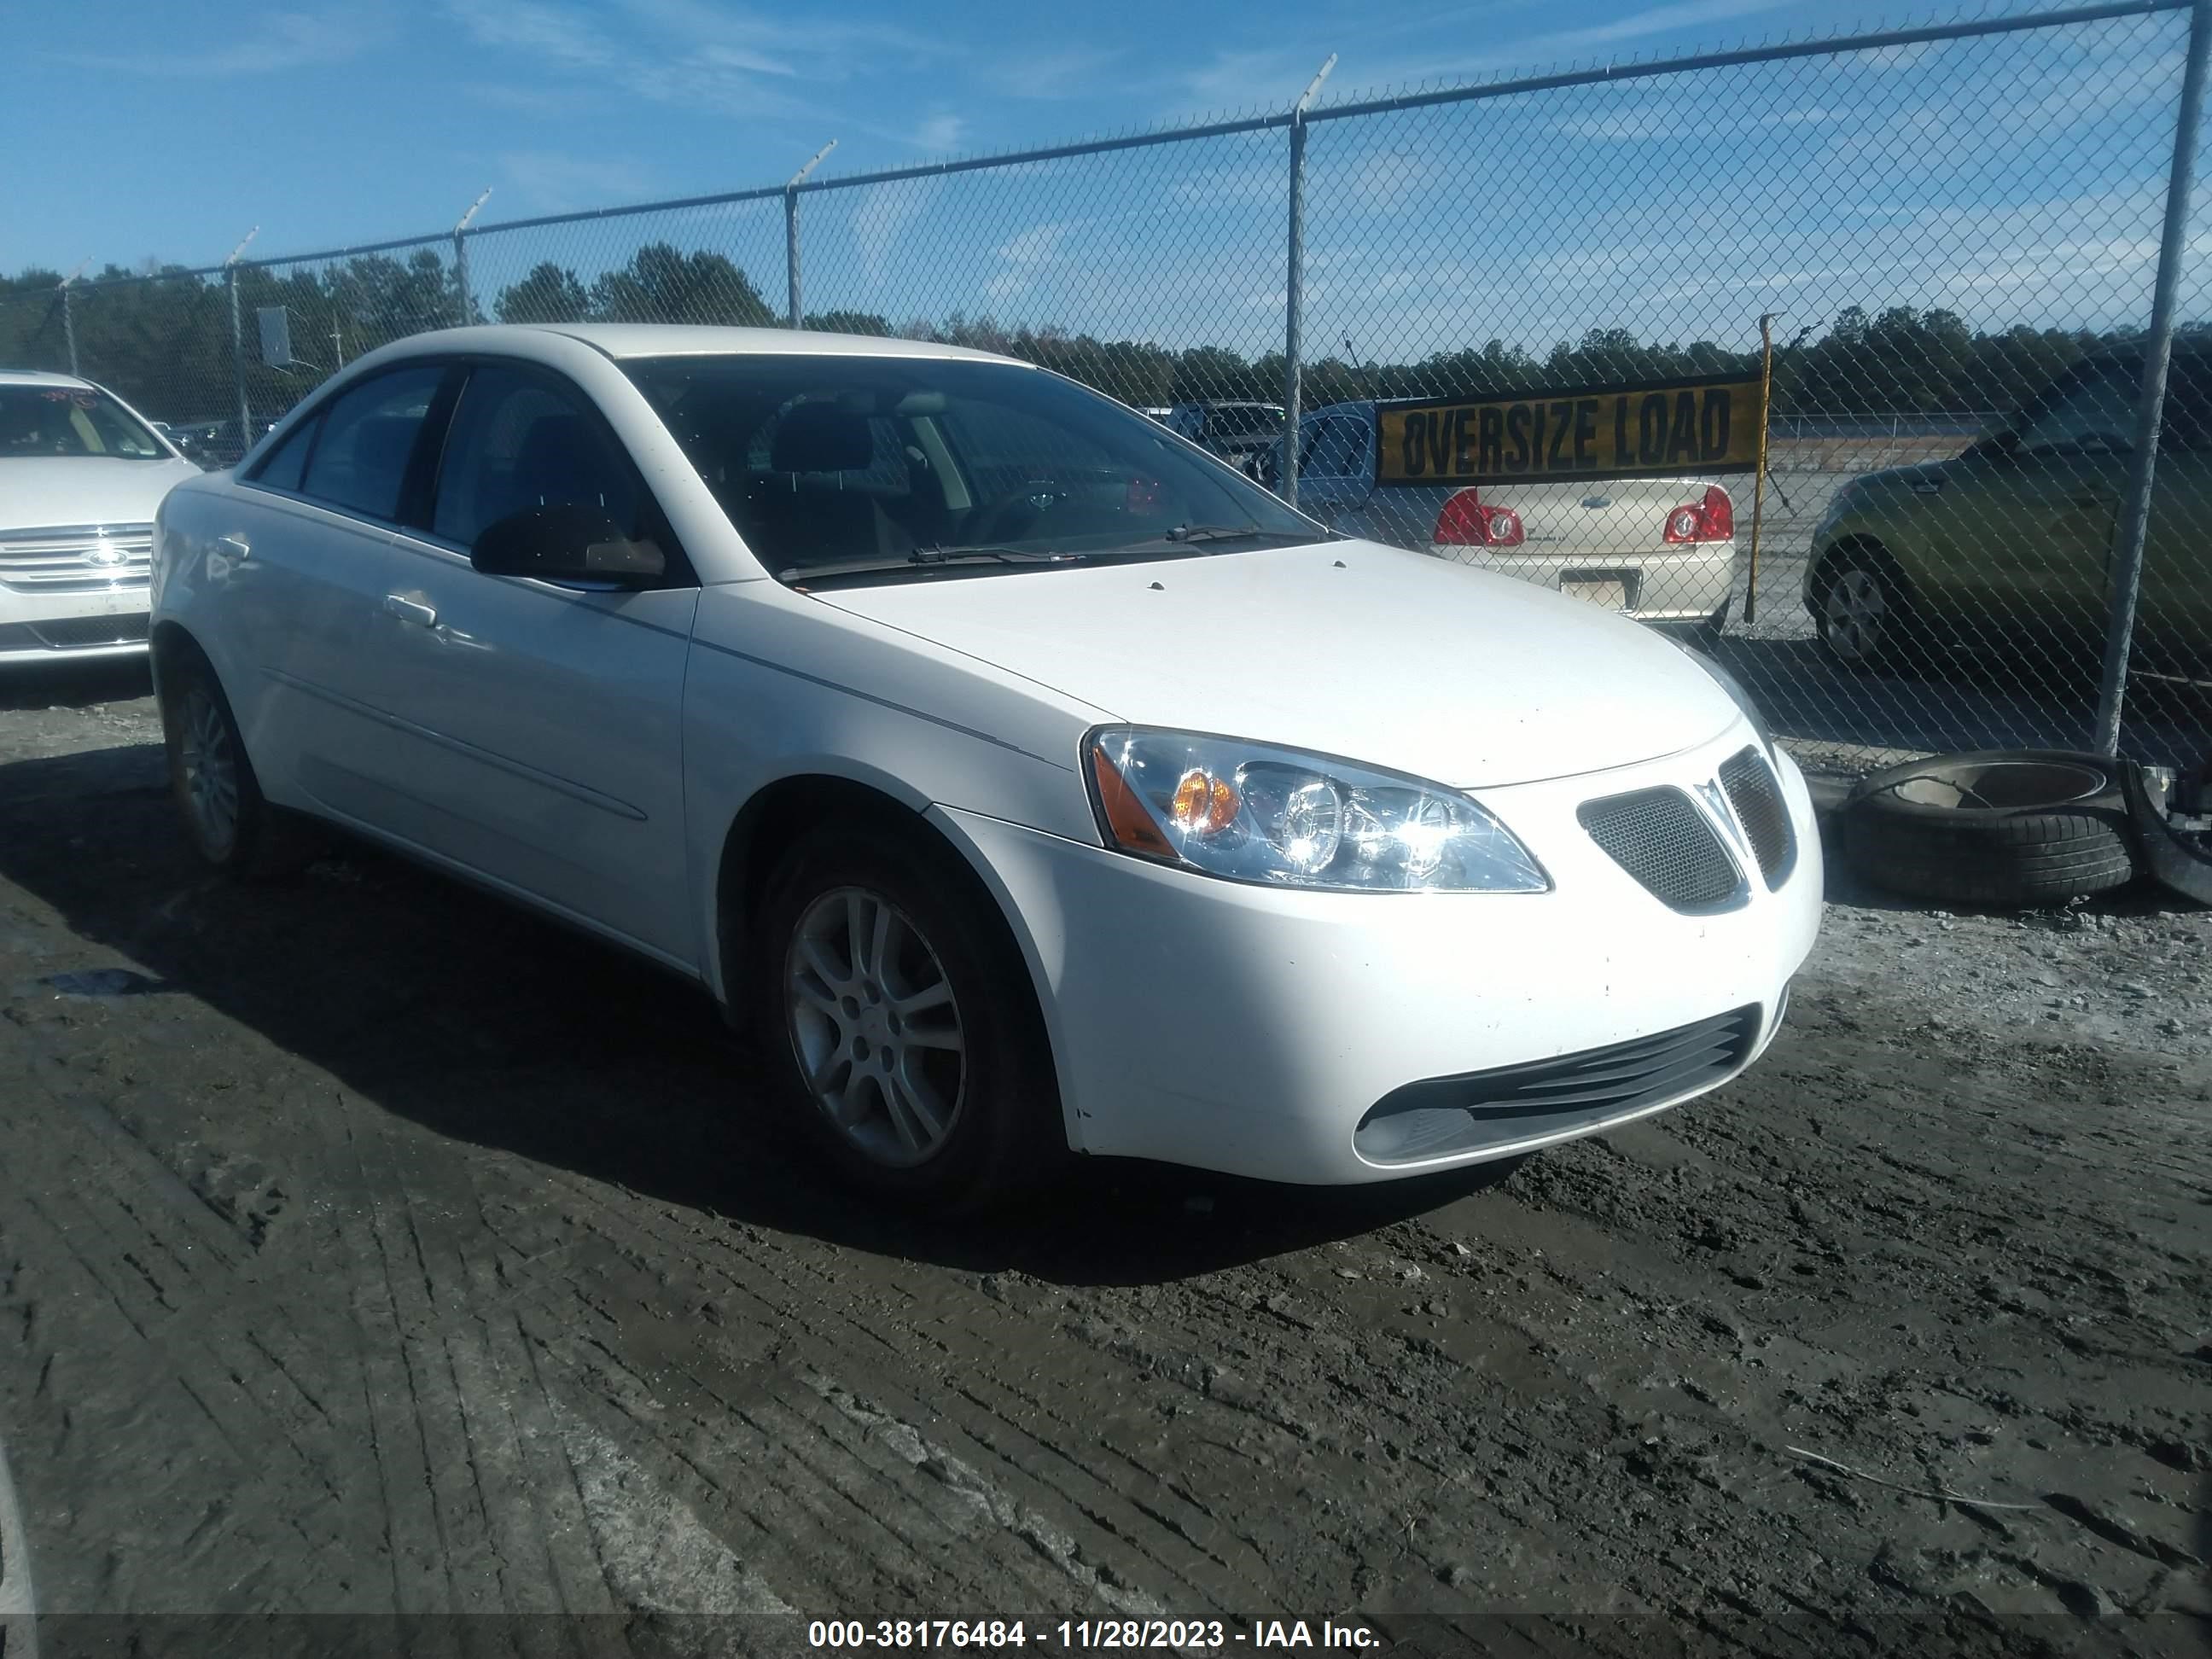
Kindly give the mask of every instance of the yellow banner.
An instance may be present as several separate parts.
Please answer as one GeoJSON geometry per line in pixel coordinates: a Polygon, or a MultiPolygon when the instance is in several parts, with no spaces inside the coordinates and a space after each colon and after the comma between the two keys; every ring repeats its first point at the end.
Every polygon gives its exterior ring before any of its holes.
{"type": "Polygon", "coordinates": [[[1761,382],[1755,375],[1748,379],[1526,394],[1504,399],[1382,405],[1379,414],[1378,484],[1422,484],[1703,475],[1754,470],[1764,412],[1761,382]]]}

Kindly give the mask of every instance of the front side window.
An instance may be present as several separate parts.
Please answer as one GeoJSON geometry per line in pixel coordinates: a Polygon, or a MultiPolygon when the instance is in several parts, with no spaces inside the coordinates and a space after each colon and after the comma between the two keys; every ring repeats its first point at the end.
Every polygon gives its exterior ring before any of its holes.
{"type": "Polygon", "coordinates": [[[110,395],[94,387],[40,385],[0,385],[0,459],[63,457],[155,460],[169,459],[170,453],[153,433],[110,395]]]}
{"type": "Polygon", "coordinates": [[[2131,448],[2140,376],[2113,362],[2083,370],[2072,384],[2033,414],[2021,428],[2014,448],[2021,455],[2052,452],[2123,451],[2131,448]]]}
{"type": "Polygon", "coordinates": [[[446,370],[440,365],[423,365],[380,374],[341,393],[321,416],[321,432],[307,462],[300,491],[321,503],[386,521],[396,521],[416,441],[446,370]]]}
{"type": "Polygon", "coordinates": [[[541,506],[590,506],[603,509],[629,535],[641,534],[641,492],[629,463],[569,391],[542,374],[502,364],[474,368],[461,392],[441,465],[432,528],[436,535],[465,547],[471,546],[484,529],[516,513],[541,506]]]}
{"type": "Polygon", "coordinates": [[[1362,445],[1362,430],[1358,423],[1341,418],[1334,418],[1322,423],[1310,459],[1302,460],[1302,468],[1320,477],[1344,477],[1352,474],[1362,445]]]}
{"type": "Polygon", "coordinates": [[[2162,420],[2160,447],[2199,453],[2212,452],[2212,361],[2193,353],[2177,353],[2172,360],[2162,420]]]}
{"type": "Polygon", "coordinates": [[[1019,365],[924,358],[824,357],[757,354],[633,360],[624,365],[763,565],[785,579],[915,572],[956,561],[999,568],[1115,557],[1166,558],[1312,541],[1322,532],[1257,485],[1177,442],[1152,421],[1073,382],[1019,365]]]}

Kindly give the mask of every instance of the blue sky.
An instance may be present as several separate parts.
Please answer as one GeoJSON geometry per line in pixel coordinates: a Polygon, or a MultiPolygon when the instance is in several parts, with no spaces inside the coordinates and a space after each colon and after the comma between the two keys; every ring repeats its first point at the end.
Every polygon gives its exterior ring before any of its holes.
{"type": "MultiPolygon", "coordinates": [[[[1505,0],[1392,9],[1365,0],[1133,0],[1084,8],[982,0],[927,9],[870,0],[757,9],[713,0],[416,0],[265,9],[236,0],[59,6],[9,0],[5,28],[19,70],[54,107],[98,112],[98,142],[49,146],[0,185],[0,265],[216,261],[253,224],[263,257],[444,228],[489,184],[483,222],[779,181],[831,137],[830,174],[1287,104],[1332,51],[1331,94],[1873,26],[1874,13],[1799,0],[1505,0]]],[[[1595,322],[1739,345],[1761,308],[1819,323],[1844,303],[1948,303],[1979,322],[2128,319],[2144,304],[2185,21],[2172,14],[2092,29],[1597,88],[1314,129],[1309,334],[1376,356],[1498,336],[1539,345],[1595,322]]],[[[940,317],[951,310],[1256,350],[1279,342],[1282,133],[807,199],[808,304],[940,317]]],[[[780,208],[486,236],[471,255],[487,294],[546,257],[589,273],[623,257],[646,233],[729,252],[781,303],[780,208]]]]}

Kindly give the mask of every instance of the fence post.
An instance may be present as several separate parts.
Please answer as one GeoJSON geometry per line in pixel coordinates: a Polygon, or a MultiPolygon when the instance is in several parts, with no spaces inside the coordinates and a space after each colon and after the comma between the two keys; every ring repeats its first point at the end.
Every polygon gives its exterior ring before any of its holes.
{"type": "Polygon", "coordinates": [[[241,442],[241,458],[252,447],[251,417],[245,378],[243,343],[238,270],[240,257],[258,233],[258,225],[236,246],[224,263],[228,281],[233,349],[234,382],[238,402],[241,442]]]}
{"type": "Polygon", "coordinates": [[[80,374],[78,353],[75,332],[70,290],[77,278],[90,260],[88,256],[64,277],[59,286],[64,314],[65,339],[70,373],[73,377],[80,374]]]}
{"type": "Polygon", "coordinates": [[[1299,427],[1301,420],[1304,178],[1306,134],[1304,111],[1336,62],[1338,55],[1329,55],[1291,111],[1289,131],[1289,185],[1285,323],[1285,414],[1279,483],[1282,498],[1295,508],[1298,500],[1299,427]]]}
{"type": "Polygon", "coordinates": [[[458,312],[457,325],[467,326],[475,322],[477,316],[466,262],[465,237],[471,222],[492,191],[492,187],[487,186],[466,210],[456,225],[453,233],[458,312]]]}
{"type": "Polygon", "coordinates": [[[799,214],[799,186],[838,143],[834,138],[819,149],[787,182],[784,191],[787,241],[787,324],[793,331],[802,327],[802,311],[799,214]]]}
{"type": "Polygon", "coordinates": [[[2132,472],[2115,544],[2095,738],[2097,750],[2108,757],[2118,757],[2130,654],[2137,611],[2163,410],[2171,360],[2178,282],[2191,198],[2198,130],[2203,118],[2208,51],[2212,51],[2212,0],[2192,0],[2189,46],[2179,99],[2163,229],[2137,412],[2132,472]]]}

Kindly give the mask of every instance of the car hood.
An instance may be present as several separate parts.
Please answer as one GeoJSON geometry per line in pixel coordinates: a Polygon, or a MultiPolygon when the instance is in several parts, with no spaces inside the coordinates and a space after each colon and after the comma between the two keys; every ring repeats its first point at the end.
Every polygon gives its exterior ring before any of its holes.
{"type": "Polygon", "coordinates": [[[1854,477],[1842,488],[1848,489],[1908,488],[1913,483],[1923,481],[1942,481],[1948,469],[1956,464],[1954,457],[1952,460],[1936,460],[1879,470],[1854,477]]]}
{"type": "Polygon", "coordinates": [[[162,497],[179,482],[202,476],[201,468],[185,459],[133,460],[106,457],[0,458],[0,531],[94,525],[149,524],[162,497]]]}
{"type": "Polygon", "coordinates": [[[1732,700],[1683,652],[1640,625],[1515,579],[1368,542],[1346,542],[1160,562],[1006,572],[823,592],[822,601],[981,659],[1092,706],[1107,720],[1247,738],[1360,761],[1462,787],[1493,787],[1587,772],[1656,758],[1709,740],[1739,716],[1732,700]]]}

